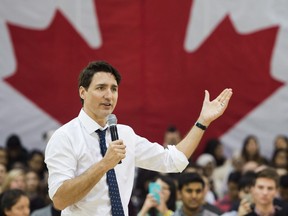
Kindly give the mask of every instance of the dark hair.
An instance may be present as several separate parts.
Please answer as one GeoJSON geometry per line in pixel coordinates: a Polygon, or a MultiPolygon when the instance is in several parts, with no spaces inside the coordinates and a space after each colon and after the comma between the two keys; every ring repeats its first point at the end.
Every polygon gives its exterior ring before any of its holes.
{"type": "Polygon", "coordinates": [[[12,134],[7,138],[6,143],[6,148],[9,149],[22,149],[22,143],[19,136],[15,134],[12,134]]]}
{"type": "Polygon", "coordinates": [[[220,146],[222,146],[222,144],[218,138],[213,138],[209,139],[206,143],[206,146],[204,152],[205,153],[211,154],[214,158],[217,166],[220,166],[224,164],[226,160],[226,157],[225,159],[224,155],[220,158],[217,157],[215,153],[217,148],[220,146]]]}
{"type": "Polygon", "coordinates": [[[285,167],[277,167],[278,165],[276,163],[276,159],[278,155],[278,154],[283,153],[286,155],[287,158],[288,153],[286,149],[281,149],[281,148],[279,149],[275,149],[272,156],[271,162],[271,166],[275,168],[283,168],[287,169],[288,168],[287,163],[285,167]]]}
{"type": "MultiPolygon", "coordinates": [[[[94,62],[90,62],[82,71],[79,76],[78,81],[78,88],[83,87],[87,90],[89,87],[91,83],[93,77],[95,73],[100,72],[105,72],[113,74],[115,78],[118,85],[119,85],[121,80],[121,76],[117,69],[108,63],[104,61],[96,61],[94,62]]],[[[84,102],[82,98],[80,98],[83,105],[83,101],[84,102]]]]}
{"type": "Polygon", "coordinates": [[[285,141],[287,149],[288,147],[288,137],[286,135],[280,134],[277,136],[276,137],[274,140],[274,148],[276,148],[276,144],[277,140],[282,139],[285,141]]]}
{"type": "Polygon", "coordinates": [[[174,125],[169,125],[166,130],[166,132],[173,132],[171,133],[176,132],[178,131],[178,130],[176,126],[174,125]]]}
{"type": "Polygon", "coordinates": [[[202,187],[203,185],[203,190],[205,186],[205,183],[203,179],[199,174],[195,172],[196,173],[181,173],[178,178],[178,189],[181,190],[182,190],[183,186],[187,185],[191,183],[201,183],[202,187]]]}
{"type": "Polygon", "coordinates": [[[172,178],[168,176],[159,175],[155,180],[160,179],[167,184],[168,184],[170,192],[170,196],[167,202],[167,206],[169,210],[175,211],[176,209],[176,185],[173,179],[174,178],[172,178]]]}
{"type": "MultiPolygon", "coordinates": [[[[152,181],[154,182],[158,180],[159,179],[168,184],[169,188],[170,194],[169,198],[166,203],[168,209],[173,211],[173,213],[176,209],[176,184],[172,178],[168,176],[165,176],[161,174],[154,177],[152,181]]],[[[149,211],[149,215],[154,216],[159,215],[157,210],[155,208],[151,208],[149,211]]]]}
{"type": "Polygon", "coordinates": [[[5,210],[11,210],[11,209],[19,200],[22,196],[24,196],[28,198],[27,194],[23,191],[19,189],[11,189],[2,193],[0,197],[1,201],[1,215],[6,215],[5,212],[5,210]]]}
{"type": "Polygon", "coordinates": [[[259,145],[257,137],[253,135],[248,135],[244,140],[241,153],[241,156],[244,158],[245,162],[250,161],[254,161],[261,164],[264,162],[262,161],[259,149],[259,145]],[[249,155],[248,150],[247,152],[247,147],[249,143],[252,140],[256,141],[255,142],[258,147],[258,149],[256,153],[254,154],[256,155],[249,155]]]}
{"type": "Polygon", "coordinates": [[[284,175],[283,174],[280,178],[280,179],[279,183],[280,187],[284,188],[288,188],[288,174],[284,175]]]}
{"type": "Polygon", "coordinates": [[[262,170],[257,173],[256,174],[255,180],[254,183],[255,186],[257,179],[262,178],[267,178],[273,180],[275,183],[277,188],[279,185],[279,176],[277,172],[274,168],[269,167],[267,168],[266,168],[262,170]]]}
{"type": "Polygon", "coordinates": [[[27,160],[29,168],[31,169],[30,165],[30,161],[34,158],[32,157],[39,155],[43,160],[41,164],[42,165],[42,169],[40,171],[36,170],[34,170],[38,173],[37,174],[40,178],[42,181],[45,177],[45,173],[47,172],[47,167],[45,162],[44,161],[45,157],[43,152],[37,149],[35,149],[31,150],[28,154],[28,158],[27,160]]]}
{"type": "Polygon", "coordinates": [[[239,179],[240,179],[242,174],[241,173],[240,171],[235,171],[233,172],[232,172],[229,174],[227,182],[232,182],[237,183],[238,186],[239,179]]]}
{"type": "Polygon", "coordinates": [[[244,173],[241,177],[238,184],[239,188],[239,190],[244,190],[246,188],[251,188],[253,185],[256,177],[256,173],[252,171],[248,171],[244,173]]]}

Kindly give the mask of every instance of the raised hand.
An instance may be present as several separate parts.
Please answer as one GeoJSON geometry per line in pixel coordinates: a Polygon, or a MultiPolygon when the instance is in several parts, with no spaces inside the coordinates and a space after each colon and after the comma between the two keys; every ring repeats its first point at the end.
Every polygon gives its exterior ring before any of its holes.
{"type": "Polygon", "coordinates": [[[210,101],[210,95],[208,91],[206,89],[205,91],[205,95],[201,111],[199,118],[199,122],[206,126],[207,126],[213,121],[219,117],[223,114],[227,107],[231,97],[233,93],[231,88],[227,88],[223,90],[214,100],[210,101]]]}

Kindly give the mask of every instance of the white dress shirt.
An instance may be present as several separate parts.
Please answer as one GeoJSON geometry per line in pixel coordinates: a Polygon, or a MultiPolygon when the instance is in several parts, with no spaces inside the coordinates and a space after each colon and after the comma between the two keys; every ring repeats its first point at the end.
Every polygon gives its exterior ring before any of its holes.
{"type": "MultiPolygon", "coordinates": [[[[45,152],[45,159],[49,172],[48,184],[49,186],[49,196],[52,199],[57,190],[65,180],[71,179],[82,174],[93,164],[99,162],[102,158],[99,145],[99,138],[95,131],[100,128],[103,129],[108,127],[102,128],[81,109],[79,116],[56,130],[47,145],[45,152]]],[[[114,168],[115,170],[125,215],[128,216],[128,205],[132,191],[134,178],[135,166],[160,172],[181,172],[188,165],[188,161],[185,155],[174,146],[168,146],[168,149],[164,149],[160,144],[150,142],[146,139],[135,134],[131,127],[119,124],[117,126],[119,137],[123,141],[126,146],[126,157],[114,168]]],[[[106,178],[105,174],[91,191],[80,201],[68,207],[62,211],[62,215],[101,216],[111,215],[111,208],[106,178]]],[[[106,143],[107,147],[111,141],[110,130],[106,131],[106,143]]]]}

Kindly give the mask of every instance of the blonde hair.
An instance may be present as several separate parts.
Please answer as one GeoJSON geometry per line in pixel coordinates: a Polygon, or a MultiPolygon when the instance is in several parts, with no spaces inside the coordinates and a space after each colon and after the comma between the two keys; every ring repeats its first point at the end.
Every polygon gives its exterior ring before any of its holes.
{"type": "MultiPolygon", "coordinates": [[[[25,180],[25,171],[21,169],[18,168],[16,169],[17,168],[10,170],[7,174],[2,186],[2,190],[3,192],[9,189],[10,189],[12,181],[16,179],[17,177],[22,176],[23,176],[24,182],[25,180]]],[[[19,188],[17,189],[21,189],[23,188],[19,188]]]]}

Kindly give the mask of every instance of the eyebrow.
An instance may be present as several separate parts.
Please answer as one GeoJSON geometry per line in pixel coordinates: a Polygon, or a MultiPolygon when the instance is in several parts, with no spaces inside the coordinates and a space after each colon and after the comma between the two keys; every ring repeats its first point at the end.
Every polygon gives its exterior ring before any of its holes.
{"type": "MultiPolygon", "coordinates": [[[[100,86],[109,86],[109,84],[104,83],[100,83],[95,85],[97,86],[95,87],[100,86]]],[[[118,85],[117,84],[113,84],[110,86],[118,88],[118,85]]]]}

